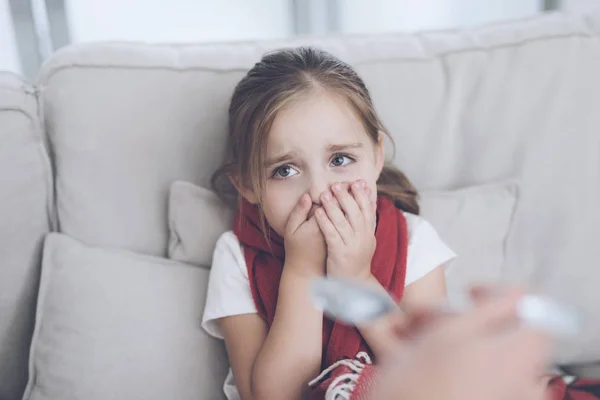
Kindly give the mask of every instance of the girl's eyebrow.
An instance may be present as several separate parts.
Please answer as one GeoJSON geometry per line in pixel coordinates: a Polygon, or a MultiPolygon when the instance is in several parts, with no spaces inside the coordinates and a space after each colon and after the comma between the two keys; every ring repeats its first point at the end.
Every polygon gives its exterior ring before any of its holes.
{"type": "MultiPolygon", "coordinates": [[[[356,149],[364,147],[363,143],[357,142],[356,143],[340,144],[332,144],[327,147],[328,152],[333,153],[351,149],[356,149]]],[[[264,164],[266,168],[272,167],[272,166],[282,162],[291,160],[295,157],[296,153],[292,151],[279,156],[277,156],[267,159],[264,164]]]]}
{"type": "Polygon", "coordinates": [[[273,157],[269,159],[266,160],[264,164],[266,168],[268,168],[276,164],[293,159],[293,158],[295,154],[294,152],[289,152],[282,155],[273,157]]]}
{"type": "Polygon", "coordinates": [[[363,146],[364,148],[363,143],[356,142],[358,143],[342,144],[335,145],[333,144],[328,146],[329,153],[330,152],[339,152],[344,150],[362,148],[363,146]]]}

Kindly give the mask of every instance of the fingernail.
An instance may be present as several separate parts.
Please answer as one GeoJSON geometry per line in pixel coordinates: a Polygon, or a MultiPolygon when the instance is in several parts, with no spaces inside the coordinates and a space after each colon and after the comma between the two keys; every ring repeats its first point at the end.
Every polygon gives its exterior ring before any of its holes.
{"type": "Polygon", "coordinates": [[[322,195],[323,200],[329,202],[327,201],[331,201],[332,197],[330,193],[328,192],[327,192],[322,195]]]}
{"type": "Polygon", "coordinates": [[[362,186],[360,181],[356,181],[358,182],[353,183],[353,187],[357,189],[358,189],[362,186]]]}
{"type": "Polygon", "coordinates": [[[342,187],[340,183],[337,183],[333,185],[333,189],[337,191],[339,191],[343,188],[342,187]]]}

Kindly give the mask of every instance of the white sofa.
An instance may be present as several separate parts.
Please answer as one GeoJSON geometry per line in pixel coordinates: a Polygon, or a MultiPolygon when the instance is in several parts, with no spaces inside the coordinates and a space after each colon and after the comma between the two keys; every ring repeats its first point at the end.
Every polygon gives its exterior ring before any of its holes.
{"type": "MultiPolygon", "coordinates": [[[[208,188],[209,176],[221,161],[226,133],[226,108],[234,85],[263,52],[278,47],[312,44],[330,51],[355,66],[371,90],[376,105],[397,144],[394,161],[411,177],[420,190],[441,191],[505,181],[517,182],[516,201],[506,237],[502,237],[500,280],[524,282],[534,289],[579,307],[585,324],[580,337],[560,344],[555,360],[591,375],[600,357],[600,221],[600,15],[547,15],[463,31],[347,37],[303,38],[282,42],[193,45],[156,45],[121,43],[88,44],[61,49],[47,61],[35,85],[8,73],[0,73],[0,400],[21,399],[29,376],[25,399],[221,399],[220,389],[227,365],[222,344],[208,337],[199,326],[209,265],[197,266],[166,259],[169,241],[168,194],[173,181],[183,180],[208,188]]],[[[488,269],[486,254],[482,254],[481,271],[488,269]]],[[[474,235],[460,230],[451,236],[474,235]]]]}

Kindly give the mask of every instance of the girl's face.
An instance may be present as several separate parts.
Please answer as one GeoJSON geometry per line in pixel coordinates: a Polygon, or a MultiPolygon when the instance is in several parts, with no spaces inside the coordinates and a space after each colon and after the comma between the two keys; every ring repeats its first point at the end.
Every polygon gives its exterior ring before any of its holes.
{"type": "MultiPolygon", "coordinates": [[[[384,160],[382,138],[376,143],[368,135],[362,123],[344,99],[321,90],[305,97],[279,112],[274,121],[268,136],[264,167],[267,180],[262,207],[263,212],[269,224],[278,234],[283,235],[289,215],[298,202],[302,194],[308,193],[314,202],[309,217],[320,205],[320,195],[337,182],[352,182],[362,178],[371,190],[373,202],[376,198],[376,182],[382,169],[384,160]]],[[[252,202],[254,196],[250,195],[246,198],[252,202]]]]}

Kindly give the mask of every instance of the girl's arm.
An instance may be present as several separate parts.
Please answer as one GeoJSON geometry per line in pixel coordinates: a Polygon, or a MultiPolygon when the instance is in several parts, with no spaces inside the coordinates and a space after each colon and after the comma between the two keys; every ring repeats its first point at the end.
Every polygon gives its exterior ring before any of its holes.
{"type": "MultiPolygon", "coordinates": [[[[399,305],[401,309],[408,311],[429,306],[434,306],[443,304],[446,299],[446,292],[445,277],[443,265],[440,265],[432,271],[418,280],[412,283],[405,288],[404,293],[399,305]]],[[[358,327],[361,334],[376,356],[384,354],[390,350],[386,344],[394,341],[386,339],[394,334],[388,320],[385,317],[380,320],[368,325],[358,327]]],[[[371,276],[368,282],[373,286],[385,291],[383,287],[375,277],[371,276]]]]}
{"type": "Polygon", "coordinates": [[[253,372],[253,392],[257,399],[296,399],[301,398],[308,381],[313,378],[319,373],[322,355],[322,312],[317,309],[309,297],[309,285],[314,276],[308,273],[303,273],[303,266],[292,266],[285,263],[280,284],[276,310],[273,322],[263,346],[256,360],[253,372]]]}
{"type": "Polygon", "coordinates": [[[401,301],[400,302],[400,307],[405,310],[409,310],[431,306],[433,307],[443,305],[446,300],[446,293],[445,272],[442,264],[432,271],[418,280],[406,287],[401,301]]]}
{"type": "Polygon", "coordinates": [[[314,276],[303,272],[302,266],[290,266],[285,264],[280,283],[276,310],[273,323],[268,332],[265,324],[257,314],[224,318],[221,323],[236,384],[243,400],[270,399],[300,399],[308,381],[316,376],[320,370],[322,350],[322,312],[318,311],[309,298],[309,283],[314,276]]]}
{"type": "Polygon", "coordinates": [[[254,364],[257,356],[264,342],[267,335],[267,326],[263,319],[257,314],[243,314],[233,316],[225,317],[219,320],[219,325],[225,341],[228,356],[233,375],[235,379],[235,383],[242,400],[248,400],[253,399],[252,392],[251,377],[254,364]]]}

